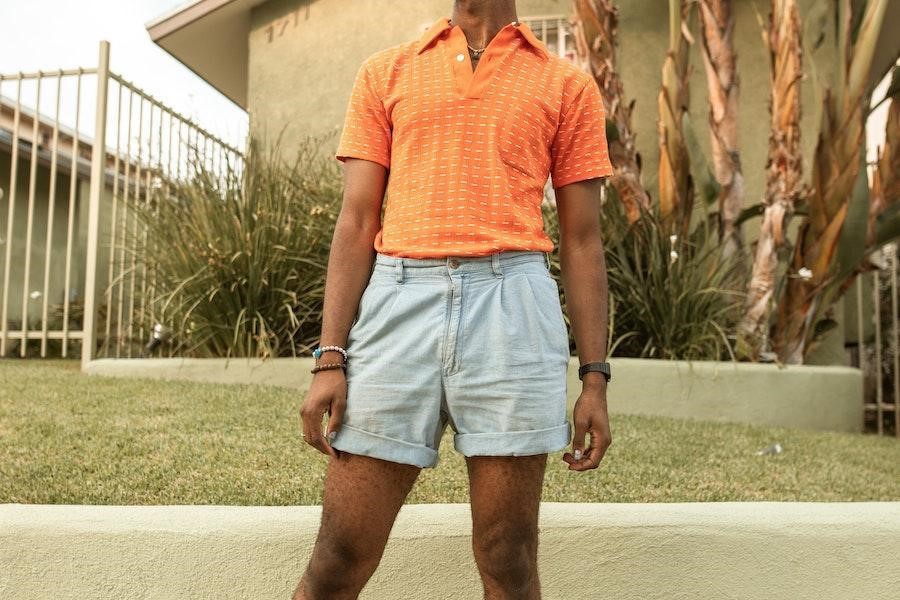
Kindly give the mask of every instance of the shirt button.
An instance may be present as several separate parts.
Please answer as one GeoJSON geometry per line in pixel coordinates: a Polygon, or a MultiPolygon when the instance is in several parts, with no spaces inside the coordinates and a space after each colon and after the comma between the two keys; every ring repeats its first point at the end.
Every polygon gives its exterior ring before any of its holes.
{"type": "Polygon", "coordinates": [[[449,261],[449,267],[454,269],[458,267],[459,263],[457,259],[452,257],[449,261]]]}
{"type": "Polygon", "coordinates": [[[464,59],[465,58],[463,54],[462,53],[458,53],[460,54],[457,54],[456,59],[457,61],[462,62],[464,59]]]}

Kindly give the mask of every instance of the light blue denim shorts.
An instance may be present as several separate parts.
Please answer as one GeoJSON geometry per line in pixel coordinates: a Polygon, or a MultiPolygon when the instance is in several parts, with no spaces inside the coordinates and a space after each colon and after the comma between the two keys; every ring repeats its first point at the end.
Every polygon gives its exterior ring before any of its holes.
{"type": "Polygon", "coordinates": [[[464,455],[519,456],[553,452],[568,446],[572,430],[566,414],[567,370],[570,355],[567,330],[560,305],[558,285],[550,273],[547,253],[536,251],[505,251],[479,257],[409,258],[377,254],[368,284],[362,295],[348,336],[347,401],[343,422],[331,445],[338,450],[424,467],[437,466],[438,448],[448,423],[454,432],[454,448],[464,455]]]}

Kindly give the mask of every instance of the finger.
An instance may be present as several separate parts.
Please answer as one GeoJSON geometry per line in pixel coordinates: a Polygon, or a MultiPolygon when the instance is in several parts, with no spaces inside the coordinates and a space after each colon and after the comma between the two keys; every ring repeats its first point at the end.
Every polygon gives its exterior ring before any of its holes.
{"type": "Polygon", "coordinates": [[[333,400],[329,410],[329,419],[326,426],[326,437],[330,445],[333,440],[342,423],[346,405],[346,402],[343,398],[333,400]]]}
{"type": "MultiPolygon", "coordinates": [[[[329,431],[326,426],[320,418],[319,430],[321,437],[322,443],[322,447],[325,453],[333,457],[337,458],[337,451],[332,447],[330,443],[333,438],[328,436],[329,431]],[[324,429],[324,433],[321,431],[324,429]]],[[[326,411],[330,416],[330,410],[326,411]]],[[[323,413],[323,419],[325,414],[323,413]]]]}
{"type": "Polygon", "coordinates": [[[605,453],[606,447],[601,438],[601,432],[593,429],[590,433],[591,444],[589,449],[586,453],[586,458],[585,462],[586,468],[591,469],[597,468],[605,453]]]}
{"type": "Polygon", "coordinates": [[[322,433],[321,429],[322,425],[323,410],[312,410],[303,413],[304,427],[304,438],[307,444],[308,444],[324,454],[330,454],[323,441],[322,433]]]}
{"type": "Polygon", "coordinates": [[[573,470],[580,471],[586,470],[586,465],[588,460],[587,455],[592,449],[589,447],[584,450],[585,454],[583,457],[576,461],[573,454],[567,453],[567,455],[564,459],[569,465],[569,470],[573,470]]]}
{"type": "Polygon", "coordinates": [[[584,466],[588,460],[587,455],[591,450],[590,446],[583,450],[584,455],[576,461],[574,454],[570,452],[566,452],[561,459],[569,465],[569,470],[584,470],[584,466]]]}
{"type": "Polygon", "coordinates": [[[582,460],[584,449],[584,441],[590,423],[586,420],[577,418],[575,420],[575,425],[574,438],[572,444],[573,451],[572,453],[572,457],[575,462],[579,462],[582,460]]]}

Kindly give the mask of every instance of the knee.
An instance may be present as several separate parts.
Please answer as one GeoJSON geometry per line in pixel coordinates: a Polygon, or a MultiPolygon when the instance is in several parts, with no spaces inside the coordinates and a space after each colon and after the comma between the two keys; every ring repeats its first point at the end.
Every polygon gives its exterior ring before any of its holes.
{"type": "Polygon", "coordinates": [[[527,589],[535,576],[537,541],[537,532],[535,528],[522,527],[518,528],[498,527],[489,527],[473,534],[473,548],[476,562],[483,576],[495,584],[505,589],[527,589]]]}
{"type": "Polygon", "coordinates": [[[306,586],[315,593],[315,598],[329,598],[340,592],[360,591],[378,566],[380,556],[370,551],[362,545],[351,540],[328,536],[317,541],[306,574],[306,586]]]}

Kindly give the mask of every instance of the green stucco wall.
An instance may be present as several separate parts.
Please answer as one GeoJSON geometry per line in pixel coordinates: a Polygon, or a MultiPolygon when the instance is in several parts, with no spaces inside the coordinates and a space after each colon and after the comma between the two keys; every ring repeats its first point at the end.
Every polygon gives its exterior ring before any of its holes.
{"type": "MultiPolygon", "coordinates": [[[[304,135],[332,134],[321,147],[322,152],[332,152],[337,144],[354,76],[361,62],[373,52],[420,36],[423,28],[442,15],[450,16],[453,0],[419,0],[415,2],[371,0],[269,0],[252,11],[249,41],[249,109],[252,136],[271,138],[283,133],[283,148],[290,152],[304,135]]],[[[636,100],[633,122],[644,167],[644,182],[656,197],[657,143],[657,98],[660,82],[660,70],[668,45],[668,17],[665,0],[620,0],[619,68],[625,87],[626,98],[636,100]]],[[[768,3],[736,0],[735,41],[741,85],[740,118],[741,159],[745,176],[747,206],[760,202],[763,191],[769,127],[769,64],[757,11],[768,11],[768,3]]],[[[802,82],[802,139],[808,174],[820,119],[821,104],[816,79],[829,82],[835,58],[833,28],[821,11],[813,18],[815,0],[800,0],[802,14],[807,17],[806,79],[802,82]],[[824,35],[815,51],[809,44],[824,35]]],[[[701,144],[709,157],[708,108],[705,74],[700,51],[700,37],[693,22],[696,44],[693,53],[691,112],[701,144]]],[[[518,17],[569,15],[572,9],[570,0],[518,0],[518,17]]],[[[809,362],[819,364],[847,364],[843,352],[843,329],[838,329],[810,355],[809,362]]],[[[745,225],[745,240],[752,241],[758,236],[758,217],[745,225]]],[[[794,240],[800,219],[792,220],[789,237],[794,240]]],[[[836,315],[841,322],[843,311],[838,305],[836,315]]]]}
{"type": "MultiPolygon", "coordinates": [[[[249,109],[253,136],[274,135],[284,130],[286,148],[296,143],[298,136],[335,132],[330,149],[335,147],[355,74],[361,62],[373,52],[418,37],[426,25],[451,12],[453,0],[418,0],[414,2],[373,0],[269,0],[252,11],[249,41],[249,109]]],[[[620,3],[619,67],[627,97],[636,100],[633,122],[645,167],[645,183],[655,192],[657,156],[657,100],[661,66],[668,45],[666,0],[630,0],[620,3]]],[[[742,88],[740,132],[742,157],[746,179],[748,205],[760,201],[763,188],[768,132],[768,90],[769,66],[756,10],[767,11],[767,3],[735,0],[736,18],[735,42],[742,88]]],[[[807,157],[812,155],[822,102],[817,98],[813,75],[828,80],[833,62],[833,30],[827,24],[811,23],[807,27],[810,41],[821,32],[827,36],[817,50],[807,52],[808,77],[803,83],[803,142],[807,157]]],[[[704,69],[698,47],[694,48],[691,108],[703,148],[710,152],[706,123],[708,110],[704,69]]],[[[519,0],[516,11],[520,17],[570,14],[570,0],[519,0]]],[[[815,0],[801,0],[806,15],[815,0]]]]}

